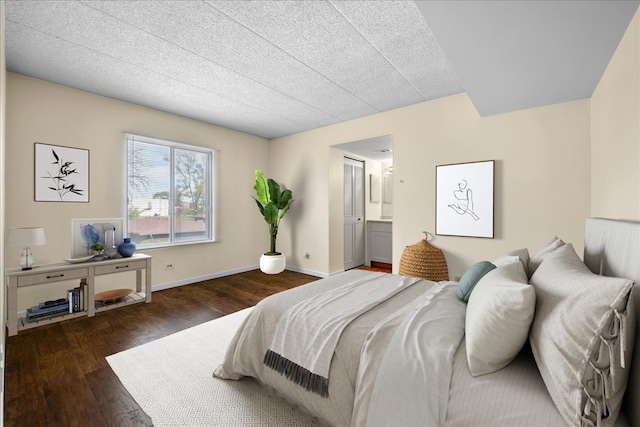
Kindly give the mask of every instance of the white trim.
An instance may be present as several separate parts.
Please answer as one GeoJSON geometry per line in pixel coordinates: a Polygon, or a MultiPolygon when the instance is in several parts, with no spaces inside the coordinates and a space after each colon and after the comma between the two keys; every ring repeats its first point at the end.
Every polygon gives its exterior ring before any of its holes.
{"type": "Polygon", "coordinates": [[[138,142],[148,143],[157,145],[161,145],[171,147],[182,148],[187,150],[196,151],[209,152],[211,151],[215,152],[219,151],[210,147],[204,147],[200,145],[190,144],[175,141],[164,138],[159,138],[146,136],[129,132],[125,132],[125,141],[132,140],[138,142]]]}
{"type": "Polygon", "coordinates": [[[186,285],[193,284],[203,281],[224,277],[236,274],[250,271],[260,269],[258,264],[250,266],[243,267],[236,269],[223,271],[205,275],[201,276],[193,277],[171,282],[161,284],[157,284],[152,286],[152,292],[163,290],[186,285]]]}
{"type": "MultiPolygon", "coordinates": [[[[219,272],[201,276],[188,278],[177,281],[154,285],[152,287],[152,292],[163,290],[186,285],[193,284],[203,281],[210,280],[259,269],[259,264],[243,267],[236,269],[219,272]]],[[[287,266],[285,269],[303,274],[315,276],[319,278],[324,278],[329,276],[325,273],[318,272],[311,270],[298,268],[298,267],[287,266]]],[[[333,273],[330,275],[338,274],[339,273],[333,273]]]]}
{"type": "Polygon", "coordinates": [[[293,266],[287,266],[286,269],[292,271],[304,274],[315,276],[321,278],[325,278],[329,276],[329,275],[325,273],[293,266]]]}

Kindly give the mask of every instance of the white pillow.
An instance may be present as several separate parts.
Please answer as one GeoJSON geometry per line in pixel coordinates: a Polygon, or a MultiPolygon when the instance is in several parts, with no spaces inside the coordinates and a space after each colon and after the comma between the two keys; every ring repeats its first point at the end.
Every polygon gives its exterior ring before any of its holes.
{"type": "Polygon", "coordinates": [[[485,275],[475,287],[468,301],[465,323],[466,345],[468,363],[472,376],[477,376],[494,372],[508,365],[520,351],[527,339],[535,308],[535,290],[530,286],[523,265],[518,261],[494,269],[485,275]]]}
{"type": "Polygon", "coordinates": [[[530,258],[529,252],[527,248],[523,248],[511,251],[497,258],[492,263],[498,267],[514,262],[521,262],[523,265],[525,273],[529,276],[528,271],[528,265],[530,258]]]}
{"type": "Polygon", "coordinates": [[[539,266],[545,258],[555,250],[564,245],[566,243],[557,237],[555,236],[548,241],[536,251],[536,253],[531,256],[528,265],[528,277],[531,278],[539,266]]]}

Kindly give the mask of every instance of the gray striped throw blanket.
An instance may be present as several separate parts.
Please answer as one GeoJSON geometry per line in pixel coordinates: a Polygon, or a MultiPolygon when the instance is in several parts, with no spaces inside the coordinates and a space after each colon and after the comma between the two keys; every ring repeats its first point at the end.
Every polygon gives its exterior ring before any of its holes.
{"type": "Polygon", "coordinates": [[[271,344],[264,357],[265,365],[284,375],[293,382],[324,397],[328,397],[329,380],[328,375],[335,348],[344,329],[357,317],[409,287],[421,279],[380,273],[373,273],[361,279],[352,281],[331,291],[306,299],[288,309],[279,321],[271,344]]]}

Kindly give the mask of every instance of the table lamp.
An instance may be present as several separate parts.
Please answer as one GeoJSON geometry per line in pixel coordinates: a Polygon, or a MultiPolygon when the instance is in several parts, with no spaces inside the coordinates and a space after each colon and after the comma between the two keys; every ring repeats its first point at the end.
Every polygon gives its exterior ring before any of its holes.
{"type": "Polygon", "coordinates": [[[30,247],[33,246],[37,246],[46,244],[46,240],[44,230],[42,227],[28,227],[24,228],[9,229],[7,245],[10,247],[24,247],[19,259],[19,264],[22,268],[22,270],[31,270],[34,264],[34,259],[30,247]]]}

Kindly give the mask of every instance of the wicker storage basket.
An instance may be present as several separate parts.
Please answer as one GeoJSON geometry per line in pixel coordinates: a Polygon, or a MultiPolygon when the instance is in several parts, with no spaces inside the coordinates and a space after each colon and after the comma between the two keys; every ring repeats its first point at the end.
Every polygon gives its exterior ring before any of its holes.
{"type": "Polygon", "coordinates": [[[430,245],[426,238],[413,245],[405,247],[400,260],[399,271],[400,275],[423,278],[428,280],[435,281],[449,280],[448,266],[442,250],[430,245]]]}

